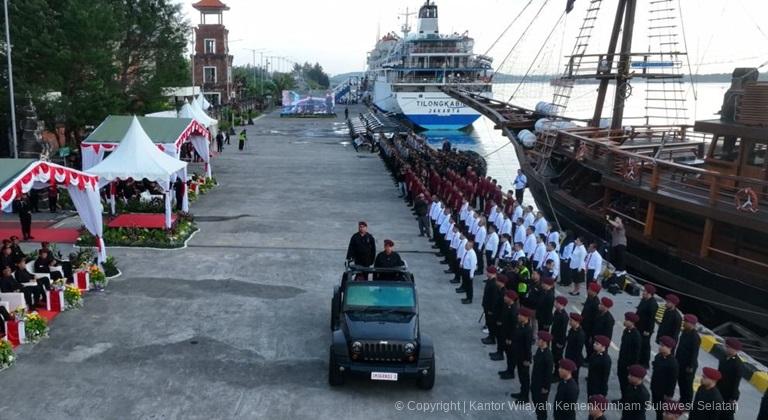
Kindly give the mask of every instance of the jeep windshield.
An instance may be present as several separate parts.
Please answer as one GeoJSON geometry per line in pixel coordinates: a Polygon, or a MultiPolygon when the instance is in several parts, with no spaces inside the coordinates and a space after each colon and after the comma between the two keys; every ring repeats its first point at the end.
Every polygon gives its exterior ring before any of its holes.
{"type": "Polygon", "coordinates": [[[413,286],[408,285],[386,284],[372,284],[368,282],[349,283],[347,289],[345,297],[344,311],[362,312],[407,313],[412,313],[415,306],[415,298],[413,286]]]}

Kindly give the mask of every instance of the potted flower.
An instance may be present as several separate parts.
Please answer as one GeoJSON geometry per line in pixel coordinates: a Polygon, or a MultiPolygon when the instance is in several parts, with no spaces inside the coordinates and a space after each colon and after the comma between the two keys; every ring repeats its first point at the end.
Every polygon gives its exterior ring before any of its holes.
{"type": "Polygon", "coordinates": [[[10,367],[15,361],[15,355],[11,344],[8,340],[4,339],[0,339],[0,370],[10,367]]]}
{"type": "Polygon", "coordinates": [[[20,321],[24,321],[24,320],[26,316],[26,308],[23,306],[18,306],[13,312],[13,316],[15,320],[20,321]]]}
{"type": "Polygon", "coordinates": [[[39,315],[38,313],[34,312],[26,316],[25,323],[25,331],[28,342],[33,343],[38,341],[47,335],[48,328],[46,319],[39,315]]]}
{"type": "Polygon", "coordinates": [[[99,291],[103,291],[108,283],[105,273],[96,265],[91,265],[88,270],[92,289],[99,291]]]}
{"type": "Polygon", "coordinates": [[[77,286],[73,285],[67,285],[64,290],[64,298],[68,309],[73,308],[78,308],[82,307],[82,294],[80,290],[77,286]]]}
{"type": "Polygon", "coordinates": [[[65,285],[65,282],[63,278],[62,279],[58,279],[53,281],[51,284],[52,288],[56,291],[60,291],[64,289],[65,285]]]}

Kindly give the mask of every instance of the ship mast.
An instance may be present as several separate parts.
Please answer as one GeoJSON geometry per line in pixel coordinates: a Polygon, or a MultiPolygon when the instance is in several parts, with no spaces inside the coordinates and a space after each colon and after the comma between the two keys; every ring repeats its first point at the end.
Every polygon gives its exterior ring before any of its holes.
{"type": "Polygon", "coordinates": [[[408,33],[411,31],[411,27],[409,24],[409,17],[416,14],[415,12],[409,12],[408,8],[407,7],[405,13],[401,13],[400,15],[405,17],[405,21],[401,28],[401,29],[403,33],[403,39],[407,38],[408,33]]]}
{"type": "Polygon", "coordinates": [[[636,5],[636,0],[619,0],[615,19],[607,54],[598,67],[598,75],[600,82],[594,114],[590,125],[598,128],[602,115],[602,111],[605,101],[610,81],[615,80],[616,84],[613,115],[611,129],[618,129],[622,127],[624,104],[629,92],[629,75],[632,43],[636,5]],[[618,38],[621,33],[622,39],[620,55],[616,74],[611,74],[618,38]]]}

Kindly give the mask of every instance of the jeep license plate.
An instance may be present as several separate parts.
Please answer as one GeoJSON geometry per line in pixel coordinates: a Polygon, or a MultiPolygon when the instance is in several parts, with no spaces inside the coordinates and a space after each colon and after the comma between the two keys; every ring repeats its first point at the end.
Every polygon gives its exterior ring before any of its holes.
{"type": "Polygon", "coordinates": [[[398,379],[398,374],[396,373],[380,372],[372,372],[371,375],[371,379],[374,380],[395,381],[399,380],[398,379]]]}

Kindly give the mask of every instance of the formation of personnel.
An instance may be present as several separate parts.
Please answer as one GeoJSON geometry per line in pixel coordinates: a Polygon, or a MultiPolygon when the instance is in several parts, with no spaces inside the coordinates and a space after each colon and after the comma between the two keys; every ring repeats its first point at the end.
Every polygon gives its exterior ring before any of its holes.
{"type": "MultiPolygon", "coordinates": [[[[577,398],[584,391],[590,406],[590,418],[600,418],[609,407],[608,394],[613,392],[622,419],[644,419],[651,406],[657,418],[675,419],[687,412],[691,419],[733,419],[738,401],[742,367],[738,354],[743,346],[736,338],[725,341],[727,355],[717,368],[701,368],[701,384],[695,394],[693,384],[698,368],[699,335],[696,315],[680,313],[678,295],[665,295],[663,316],[656,332],[657,299],[655,286],[646,284],[637,310],[623,314],[623,334],[617,338],[618,357],[614,362],[608,351],[614,342],[613,300],[601,294],[600,277],[604,261],[594,242],[585,246],[583,239],[566,231],[564,237],[539,213],[515,199],[522,195],[524,178],[517,177],[514,192],[502,193],[502,186],[490,177],[480,176],[452,150],[432,150],[419,136],[409,135],[380,142],[380,153],[391,172],[400,174],[404,184],[402,191],[418,217],[428,216],[430,223],[420,219],[420,233],[429,237],[452,278],[451,282],[459,285],[455,292],[467,294],[461,303],[471,304],[473,300],[473,278],[476,273],[486,273],[482,304],[487,336],[480,341],[496,349],[488,357],[493,361],[505,361],[506,367],[498,372],[500,380],[517,380],[520,389],[510,396],[520,401],[546,402],[554,395],[554,419],[575,419],[577,398]],[[587,294],[581,312],[568,312],[569,297],[555,295],[555,285],[572,286],[571,299],[580,296],[582,283],[587,283],[587,294]],[[617,375],[619,389],[614,391],[608,385],[611,374],[617,375]],[[654,334],[658,352],[651,361],[651,340],[654,334]],[[583,388],[579,379],[582,368],[586,371],[583,388]]],[[[546,404],[535,404],[537,419],[547,419],[546,404]]],[[[614,230],[621,220],[611,222],[614,230]]]]}

